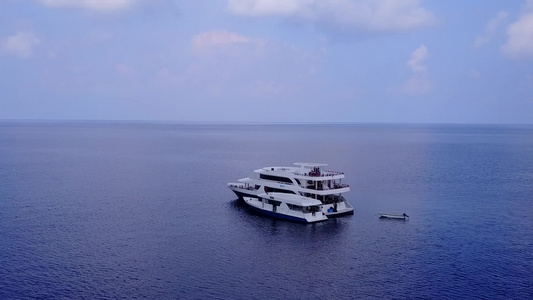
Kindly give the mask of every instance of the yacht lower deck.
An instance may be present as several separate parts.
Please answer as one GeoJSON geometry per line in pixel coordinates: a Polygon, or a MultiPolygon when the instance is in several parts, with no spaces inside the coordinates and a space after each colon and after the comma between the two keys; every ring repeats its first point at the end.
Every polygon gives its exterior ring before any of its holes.
{"type": "Polygon", "coordinates": [[[307,223],[311,223],[328,220],[327,216],[320,210],[321,203],[320,201],[300,196],[281,193],[272,193],[268,194],[261,194],[258,198],[252,197],[243,197],[243,200],[255,211],[268,216],[293,221],[307,223]]]}

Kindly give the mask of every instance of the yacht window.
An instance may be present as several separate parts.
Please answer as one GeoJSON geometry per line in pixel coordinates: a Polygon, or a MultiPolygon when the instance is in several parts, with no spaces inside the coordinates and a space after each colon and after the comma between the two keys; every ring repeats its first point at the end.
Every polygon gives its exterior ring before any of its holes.
{"type": "Polygon", "coordinates": [[[275,188],[269,187],[265,187],[265,191],[268,192],[287,193],[285,194],[296,194],[295,192],[288,190],[275,188]]]}
{"type": "Polygon", "coordinates": [[[302,207],[297,205],[289,204],[286,205],[290,208],[288,209],[290,209],[294,211],[302,211],[302,207]]]}
{"type": "Polygon", "coordinates": [[[292,180],[286,177],[277,176],[262,174],[260,174],[260,178],[263,179],[270,180],[274,181],[287,183],[292,184],[292,180]]]}
{"type": "Polygon", "coordinates": [[[267,203],[272,205],[275,206],[280,206],[281,204],[281,202],[276,200],[267,199],[267,203]]]}
{"type": "Polygon", "coordinates": [[[306,213],[313,213],[318,212],[320,211],[320,207],[316,205],[312,205],[314,206],[309,206],[303,207],[303,212],[306,213]]]}

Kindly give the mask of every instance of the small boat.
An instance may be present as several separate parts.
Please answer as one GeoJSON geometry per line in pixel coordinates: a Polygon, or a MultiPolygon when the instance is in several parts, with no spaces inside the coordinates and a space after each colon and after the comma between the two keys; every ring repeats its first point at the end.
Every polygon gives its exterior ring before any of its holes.
{"type": "Polygon", "coordinates": [[[404,213],[402,214],[393,213],[379,212],[380,218],[395,219],[401,219],[405,220],[409,218],[409,216],[408,215],[404,213]]]}
{"type": "Polygon", "coordinates": [[[260,194],[258,198],[254,197],[243,197],[246,204],[256,211],[265,215],[288,220],[306,223],[310,223],[328,220],[327,216],[323,213],[321,207],[322,203],[318,200],[293,194],[279,193],[263,193],[265,194],[260,194]]]}

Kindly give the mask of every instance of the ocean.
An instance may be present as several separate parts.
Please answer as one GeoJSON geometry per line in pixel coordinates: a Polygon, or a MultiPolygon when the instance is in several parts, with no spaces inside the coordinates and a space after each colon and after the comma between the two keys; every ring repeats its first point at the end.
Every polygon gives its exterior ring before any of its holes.
{"type": "Polygon", "coordinates": [[[533,299],[533,125],[505,125],[305,124],[258,124],[1,121],[0,126],[0,299],[423,299],[533,299]],[[344,172],[352,190],[344,196],[355,208],[354,214],[315,224],[302,224],[273,219],[252,213],[227,187],[227,183],[253,174],[253,170],[268,166],[285,166],[299,161],[328,163],[327,169],[344,172]],[[409,221],[384,220],[377,217],[380,211],[408,213],[409,221]]]}

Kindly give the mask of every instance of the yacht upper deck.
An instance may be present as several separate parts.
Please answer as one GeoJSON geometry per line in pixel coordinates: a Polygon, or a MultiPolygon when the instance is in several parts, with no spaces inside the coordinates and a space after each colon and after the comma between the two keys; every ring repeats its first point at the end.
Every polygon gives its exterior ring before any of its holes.
{"type": "Polygon", "coordinates": [[[309,180],[317,180],[317,177],[328,177],[326,178],[320,178],[320,180],[331,180],[340,179],[344,178],[344,173],[339,171],[324,170],[323,167],[327,166],[327,164],[319,163],[304,163],[298,162],[293,164],[299,167],[284,167],[280,166],[272,167],[266,167],[259,169],[255,170],[254,172],[262,174],[275,173],[280,176],[288,173],[292,175],[292,177],[297,178],[309,180]]]}

